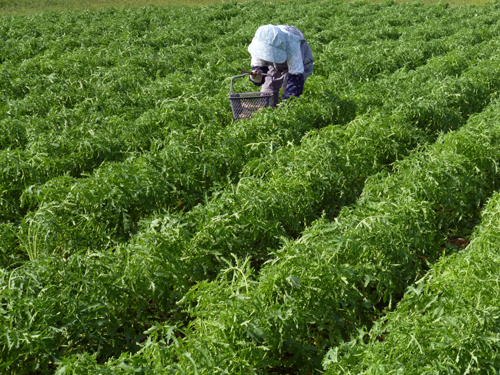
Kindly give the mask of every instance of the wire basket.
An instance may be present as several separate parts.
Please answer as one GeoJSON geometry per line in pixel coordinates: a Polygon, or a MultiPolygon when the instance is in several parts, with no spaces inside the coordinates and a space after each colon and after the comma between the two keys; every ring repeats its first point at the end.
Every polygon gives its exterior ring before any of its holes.
{"type": "Polygon", "coordinates": [[[229,97],[234,119],[247,119],[252,117],[257,110],[274,105],[274,92],[269,92],[263,93],[259,92],[245,93],[233,93],[233,79],[246,76],[249,74],[242,74],[232,78],[229,97]]]}

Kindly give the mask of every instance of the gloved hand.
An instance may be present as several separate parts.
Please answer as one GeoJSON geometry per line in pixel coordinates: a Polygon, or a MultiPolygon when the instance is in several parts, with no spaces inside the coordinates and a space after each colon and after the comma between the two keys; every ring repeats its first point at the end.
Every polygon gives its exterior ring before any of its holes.
{"type": "Polygon", "coordinates": [[[258,70],[253,70],[249,77],[251,81],[252,81],[257,84],[259,84],[262,82],[263,76],[258,70]]]}

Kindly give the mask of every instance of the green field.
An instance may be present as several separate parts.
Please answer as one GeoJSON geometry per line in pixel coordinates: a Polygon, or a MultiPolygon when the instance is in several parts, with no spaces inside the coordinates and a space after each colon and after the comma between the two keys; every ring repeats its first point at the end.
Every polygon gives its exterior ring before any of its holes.
{"type": "MultiPolygon", "coordinates": [[[[0,16],[0,372],[7,374],[397,374],[496,374],[500,365],[499,282],[500,158],[500,2],[453,7],[447,4],[290,0],[286,2],[232,2],[199,7],[177,6],[102,6],[106,8],[0,16]],[[261,109],[250,119],[234,121],[228,97],[231,78],[251,66],[247,47],[260,24],[293,24],[303,31],[316,59],[302,96],[275,109],[261,109]]],[[[34,2],[0,2],[3,12],[13,4],[17,14],[34,2]]],[[[256,90],[246,78],[235,84],[237,93],[256,90]]]]}

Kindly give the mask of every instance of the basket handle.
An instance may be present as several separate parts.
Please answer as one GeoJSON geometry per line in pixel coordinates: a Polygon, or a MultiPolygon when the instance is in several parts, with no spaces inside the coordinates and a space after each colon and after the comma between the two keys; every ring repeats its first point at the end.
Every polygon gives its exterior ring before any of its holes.
{"type": "MultiPolygon", "coordinates": [[[[233,86],[234,82],[233,82],[235,78],[238,78],[250,75],[250,73],[246,73],[242,74],[235,76],[231,78],[230,91],[229,95],[232,95],[234,92],[234,88],[233,86]]],[[[270,75],[266,73],[261,73],[261,75],[266,76],[270,75]]]]}

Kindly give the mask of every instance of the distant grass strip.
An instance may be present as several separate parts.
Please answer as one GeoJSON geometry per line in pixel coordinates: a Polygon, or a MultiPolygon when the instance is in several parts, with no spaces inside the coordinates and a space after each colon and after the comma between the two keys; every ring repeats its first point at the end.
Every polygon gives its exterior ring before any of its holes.
{"type": "MultiPolygon", "coordinates": [[[[40,13],[46,11],[55,11],[96,10],[104,9],[113,7],[118,8],[152,6],[198,6],[229,2],[224,0],[0,0],[0,15],[33,14],[40,13]]],[[[481,6],[492,1],[490,0],[449,0],[445,1],[437,0],[425,0],[421,3],[428,4],[442,3],[452,6],[475,5],[481,6]]],[[[382,1],[372,0],[366,2],[378,3],[382,1]]],[[[414,1],[412,0],[400,0],[401,3],[414,1]]]]}
{"type": "Polygon", "coordinates": [[[153,6],[198,6],[229,2],[222,0],[80,0],[0,0],[0,15],[31,14],[40,13],[46,11],[64,11],[87,10],[99,10],[113,7],[118,8],[134,7],[153,6]]]}

